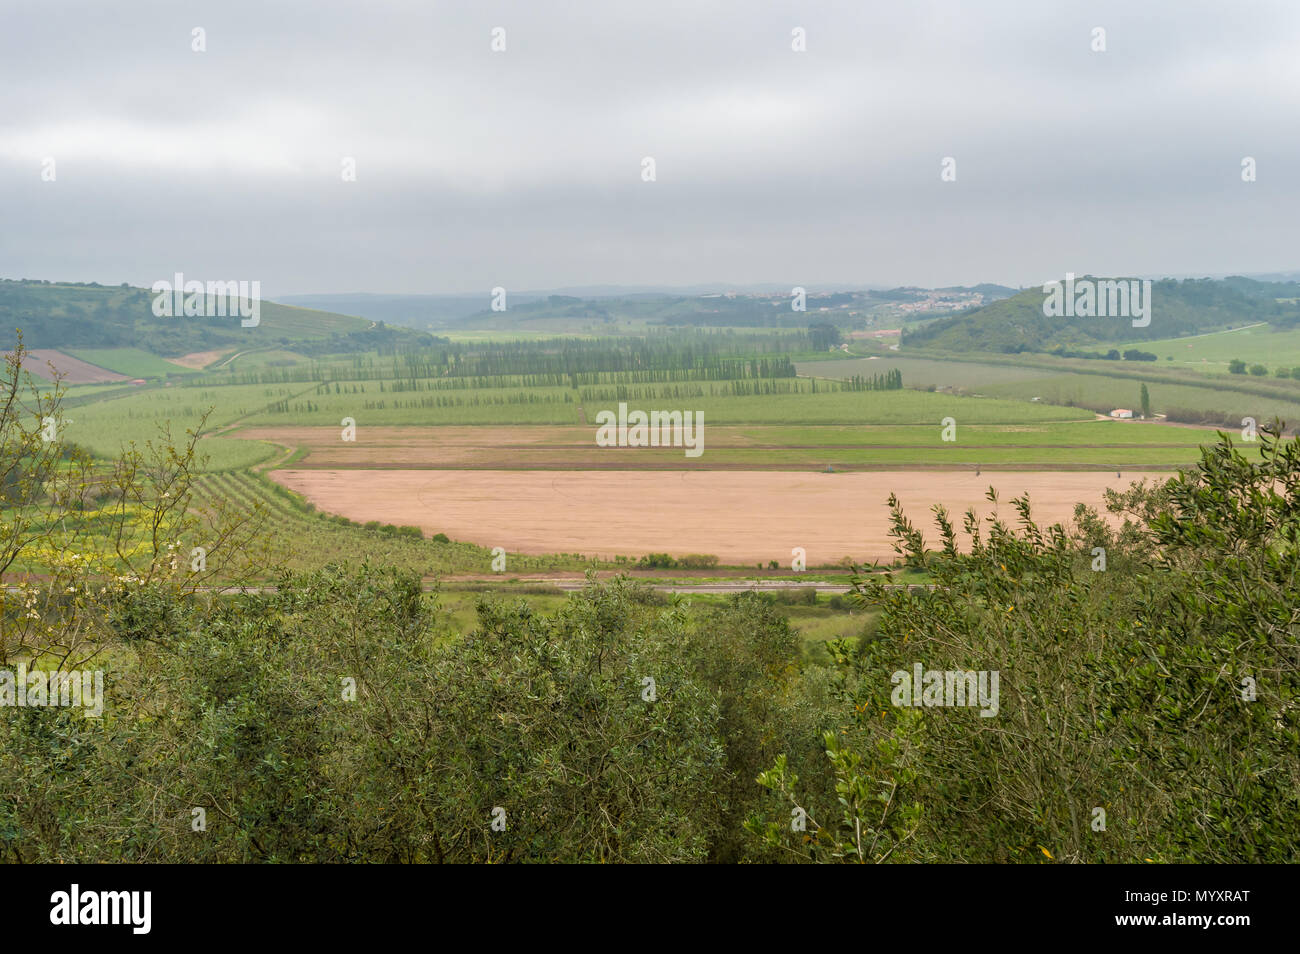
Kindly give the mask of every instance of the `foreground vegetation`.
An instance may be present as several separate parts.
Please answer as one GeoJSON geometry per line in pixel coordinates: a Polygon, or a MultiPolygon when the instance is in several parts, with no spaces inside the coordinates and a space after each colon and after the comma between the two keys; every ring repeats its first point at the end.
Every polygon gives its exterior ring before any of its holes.
{"type": "Polygon", "coordinates": [[[1109,497],[1124,523],[1115,531],[1085,507],[1069,526],[1039,527],[1024,500],[1016,524],[961,518],[975,544],[961,551],[951,516],[938,511],[934,547],[895,504],[894,533],[900,554],[934,581],[933,589],[897,590],[861,573],[851,601],[871,622],[809,655],[780,606],[754,593],[694,605],[620,578],[563,599],[478,599],[472,625],[409,571],[375,562],[282,573],[277,591],[218,598],[199,589],[220,567],[232,579],[260,564],[257,507],[208,512],[220,495],[195,498],[194,440],[136,449],[106,468],[42,437],[36,422],[57,412],[52,397],[10,390],[0,428],[7,469],[0,484],[0,581],[4,581],[0,668],[103,669],[107,703],[99,719],[72,708],[0,707],[0,855],[10,861],[530,861],[1175,862],[1292,861],[1300,844],[1300,614],[1300,445],[1265,430],[1259,454],[1243,454],[1223,437],[1175,480],[1109,497]],[[999,711],[895,706],[893,672],[926,669],[999,672],[999,711]],[[10,568],[37,549],[50,572],[40,581],[13,582],[10,568]],[[200,522],[212,543],[202,570],[186,556],[200,522]]]}

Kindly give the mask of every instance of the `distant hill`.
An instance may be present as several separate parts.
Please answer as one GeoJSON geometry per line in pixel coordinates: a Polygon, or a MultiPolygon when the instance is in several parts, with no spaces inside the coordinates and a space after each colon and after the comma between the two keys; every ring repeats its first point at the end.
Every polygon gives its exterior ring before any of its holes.
{"type": "Polygon", "coordinates": [[[1263,320],[1284,328],[1300,322],[1300,307],[1295,303],[1296,284],[1268,283],[1237,277],[1222,280],[1198,279],[1153,281],[1151,288],[1151,321],[1147,327],[1133,327],[1130,317],[1084,317],[1048,316],[1043,313],[1046,296],[1039,286],[986,306],[905,331],[902,344],[908,348],[966,352],[1016,353],[1023,351],[1039,352],[1095,346],[1103,342],[1150,340],[1184,336],[1263,320]]]}
{"type": "Polygon", "coordinates": [[[973,286],[949,286],[937,290],[946,292],[974,292],[979,293],[991,300],[1000,300],[1016,295],[1020,290],[1012,287],[991,283],[983,283],[973,286]]]}
{"type": "MultiPolygon", "coordinates": [[[[417,329],[514,330],[555,331],[590,327],[594,323],[629,322],[710,326],[803,326],[808,319],[788,309],[793,283],[734,286],[722,283],[671,289],[652,286],[592,286],[544,291],[509,291],[507,312],[490,311],[488,291],[478,295],[311,294],[286,296],[283,301],[307,307],[334,310],[417,329]]],[[[923,301],[937,292],[952,293],[980,293],[987,302],[1017,294],[1017,289],[989,283],[971,287],[956,286],[934,290],[916,287],[886,289],[882,286],[808,285],[808,310],[854,308],[865,310],[885,302],[899,303],[923,301]]]]}
{"type": "MultiPolygon", "coordinates": [[[[424,329],[452,323],[483,311],[490,300],[490,289],[474,294],[409,294],[343,293],[304,294],[281,296],[283,302],[304,307],[343,312],[389,323],[424,329]]],[[[656,285],[593,285],[546,289],[509,289],[510,306],[544,302],[552,298],[594,300],[607,307],[618,300],[675,301],[733,293],[743,296],[787,295],[797,282],[740,284],[720,282],[677,287],[656,285]]],[[[836,283],[805,283],[811,292],[821,294],[881,289],[885,286],[836,283]]],[[[1006,289],[1006,294],[1014,294],[1017,289],[1006,289]]],[[[995,289],[1002,286],[981,286],[995,289]]]]}
{"type": "MultiPolygon", "coordinates": [[[[286,303],[305,308],[337,311],[389,324],[424,330],[452,324],[482,309],[490,300],[490,295],[486,292],[479,295],[423,295],[358,293],[336,294],[308,294],[283,296],[286,303]]],[[[536,296],[511,296],[512,304],[536,300],[536,296]]]]}
{"type": "Polygon", "coordinates": [[[822,309],[847,309],[859,300],[858,293],[844,292],[817,294],[810,290],[806,296],[806,311],[793,311],[789,293],[784,291],[770,296],[713,294],[700,296],[631,296],[615,298],[584,298],[555,294],[539,300],[519,302],[512,299],[507,312],[478,311],[459,322],[459,327],[480,330],[553,330],[566,325],[572,330],[595,329],[624,322],[642,326],[805,328],[822,309]]]}
{"type": "Polygon", "coordinates": [[[1222,280],[1225,285],[1239,291],[1248,297],[1267,300],[1300,298],[1300,281],[1294,276],[1285,280],[1280,279],[1268,280],[1238,276],[1229,276],[1222,280]]]}
{"type": "MultiPolygon", "coordinates": [[[[547,333],[596,329],[624,321],[644,325],[668,325],[762,327],[805,327],[809,314],[791,311],[789,290],[783,290],[770,296],[712,294],[687,296],[637,292],[619,296],[579,296],[555,293],[508,292],[506,311],[491,311],[489,295],[466,297],[434,295],[301,295],[288,297],[294,303],[343,308],[372,319],[419,329],[483,331],[534,331],[547,333]]],[[[818,293],[808,290],[807,312],[854,303],[864,293],[818,293]]]]}
{"type": "Polygon", "coordinates": [[[161,356],[175,356],[229,346],[248,347],[284,346],[302,350],[305,345],[316,351],[325,342],[372,337],[371,321],[353,316],[294,307],[262,301],[258,326],[243,328],[238,318],[155,317],[152,310],[153,294],[147,289],[128,286],[0,280],[0,347],[7,351],[14,344],[17,328],[22,330],[27,348],[139,348],[161,356]]]}

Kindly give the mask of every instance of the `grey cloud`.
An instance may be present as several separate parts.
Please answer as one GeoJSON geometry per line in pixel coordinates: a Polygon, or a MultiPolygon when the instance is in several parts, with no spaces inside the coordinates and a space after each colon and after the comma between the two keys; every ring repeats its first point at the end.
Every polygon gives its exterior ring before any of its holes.
{"type": "Polygon", "coordinates": [[[727,2],[231,3],[8,4],[0,45],[0,275],[146,283],[171,272],[258,277],[268,295],[332,291],[453,292],[595,284],[689,284],[701,282],[1030,283],[1068,271],[1149,274],[1295,269],[1300,79],[1300,8],[1286,2],[916,3],[899,4],[727,2]],[[1259,160],[1259,182],[1242,184],[1238,164],[1246,154],[1259,160]],[[508,53],[488,51],[491,27],[507,28],[508,53]],[[340,157],[357,157],[358,182],[339,181],[340,157]],[[55,155],[59,181],[39,181],[41,157],[55,155]],[[189,51],[191,27],[207,29],[208,53],[189,51]],[[939,182],[939,161],[957,158],[958,182],[939,182]],[[790,52],[791,27],[807,29],[808,53],[790,52]],[[659,181],[641,183],[639,160],[654,155],[659,181]],[[1088,50],[1093,26],[1107,28],[1108,52],[1088,50]]]}

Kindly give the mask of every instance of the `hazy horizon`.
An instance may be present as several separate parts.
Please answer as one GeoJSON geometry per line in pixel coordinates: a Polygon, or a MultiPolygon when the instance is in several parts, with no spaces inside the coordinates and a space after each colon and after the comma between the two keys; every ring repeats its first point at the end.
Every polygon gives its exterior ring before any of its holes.
{"type": "Polygon", "coordinates": [[[5,276],[145,285],[179,271],[198,278],[260,280],[266,298],[330,294],[484,294],[496,284],[518,291],[595,286],[802,285],[809,287],[1032,285],[1062,274],[1219,275],[1293,271],[1300,139],[1292,120],[1300,93],[1300,7],[1277,2],[1226,8],[1211,3],[989,3],[977,11],[944,1],[877,10],[718,3],[603,4],[570,11],[497,3],[437,10],[399,1],[352,7],[226,3],[171,4],[147,0],[126,9],[76,1],[53,9],[10,6],[0,44],[0,204],[6,210],[0,269],[5,276]],[[1242,182],[1242,158],[1257,161],[1258,180],[1242,182]],[[940,180],[944,157],[956,159],[956,181],[940,180]],[[1092,51],[1094,27],[1105,28],[1106,51],[1092,51]],[[343,158],[355,159],[356,181],[342,181],[343,158]],[[655,158],[655,182],[642,181],[645,156],[655,158]],[[495,27],[505,28],[505,51],[491,50],[495,27]],[[805,30],[806,51],[792,50],[793,29],[805,30]],[[194,29],[203,29],[204,52],[194,51],[194,29]]]}

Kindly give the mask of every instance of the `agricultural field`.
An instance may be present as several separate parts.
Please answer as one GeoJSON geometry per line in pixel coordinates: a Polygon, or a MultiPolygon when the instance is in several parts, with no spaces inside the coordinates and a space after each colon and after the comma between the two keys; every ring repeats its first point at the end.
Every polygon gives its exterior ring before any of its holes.
{"type": "Polygon", "coordinates": [[[1122,350],[1132,347],[1157,354],[1161,363],[1172,358],[1172,364],[1213,373],[1226,374],[1229,362],[1235,359],[1244,361],[1247,365],[1262,364],[1272,373],[1279,367],[1292,368],[1300,365],[1300,329],[1277,330],[1264,322],[1236,329],[1187,337],[1114,345],[1122,350]]]}
{"type": "MultiPolygon", "coordinates": [[[[323,513],[305,499],[258,475],[247,473],[205,475],[199,482],[200,507],[203,498],[223,498],[248,515],[257,514],[264,522],[270,567],[303,571],[340,558],[355,563],[368,561],[388,563],[430,578],[451,574],[491,574],[492,555],[489,549],[456,540],[445,542],[432,539],[440,530],[416,533],[413,526],[377,523],[367,526],[323,513]]],[[[597,565],[575,554],[545,554],[530,556],[519,554],[512,557],[507,568],[511,574],[568,571],[578,573],[597,565]]]]}
{"type": "MultiPolygon", "coordinates": [[[[129,394],[69,407],[64,419],[63,433],[66,438],[104,457],[114,456],[127,444],[159,440],[160,426],[169,425],[174,440],[183,438],[187,430],[197,427],[205,411],[212,410],[207,420],[207,434],[273,402],[294,394],[295,388],[257,385],[221,388],[154,387],[138,389],[129,394]]],[[[233,469],[250,466],[276,453],[274,446],[248,441],[206,437],[200,444],[201,453],[211,456],[210,467],[214,469],[233,469]]]]}
{"type": "MultiPolygon", "coordinates": [[[[128,379],[95,384],[70,385],[63,381],[57,386],[62,389],[62,402],[65,407],[139,393],[139,387],[131,384],[128,379]]],[[[41,394],[53,394],[56,389],[55,384],[34,377],[32,380],[41,394]]]]}
{"type": "Polygon", "coordinates": [[[809,366],[800,361],[795,365],[801,375],[831,379],[841,379],[868,373],[880,373],[880,369],[897,368],[901,370],[909,388],[958,388],[983,393],[991,393],[988,388],[1014,381],[1040,379],[1045,376],[1041,369],[968,361],[946,361],[937,359],[914,357],[899,354],[886,357],[844,358],[829,360],[809,366]]]}
{"type": "Polygon", "coordinates": [[[896,492],[909,512],[922,515],[939,503],[958,516],[969,510],[1015,520],[1010,498],[1028,492],[1039,522],[1069,522],[1077,502],[1100,507],[1105,489],[1124,489],[1134,480],[1160,477],[1152,473],[1077,472],[960,474],[920,471],[825,474],[781,472],[620,472],[580,471],[313,470],[281,469],[272,478],[326,510],[358,522],[407,523],[513,553],[536,555],[573,550],[610,562],[622,554],[715,554],[723,565],[789,564],[793,547],[805,547],[808,566],[835,564],[847,558],[863,563],[892,562],[896,555],[889,537],[888,496],[896,492]],[[992,486],[1002,501],[996,508],[984,496],[992,486]]]}
{"type": "Polygon", "coordinates": [[[310,365],[313,359],[298,353],[282,349],[274,349],[240,351],[232,354],[227,360],[220,362],[221,368],[232,372],[281,367],[287,368],[310,365]]]}
{"type": "MultiPolygon", "coordinates": [[[[1069,519],[1075,502],[1100,503],[1102,490],[1193,463],[1208,431],[1157,423],[1102,420],[1059,395],[1042,395],[1043,384],[1076,379],[1094,389],[1115,384],[1095,374],[1054,375],[1034,367],[899,358],[791,362],[791,356],[810,353],[802,337],[771,329],[760,334],[604,339],[509,338],[452,342],[416,351],[306,355],[282,347],[228,353],[222,369],[122,391],[95,384],[71,389],[64,435],[104,458],[128,443],[157,440],[162,423],[179,439],[212,409],[200,442],[202,493],[267,507],[274,567],[307,568],[341,554],[419,569],[423,576],[489,573],[491,547],[506,547],[512,574],[626,567],[647,553],[712,554],[733,567],[787,563],[799,540],[818,540],[809,565],[832,566],[845,559],[892,561],[884,501],[894,489],[921,512],[937,502],[958,511],[981,506],[990,483],[1009,496],[1029,489],[1051,519],[1069,519]],[[600,447],[595,442],[597,414],[621,403],[637,409],[698,411],[705,422],[703,454],[687,458],[682,447],[600,447]],[[958,393],[924,389],[942,374],[958,393]],[[344,418],[356,425],[344,440],[344,418]]],[[[1152,383],[1153,400],[1166,385],[1152,383]]]]}
{"type": "Polygon", "coordinates": [[[271,383],[278,384],[370,380],[400,377],[391,357],[385,358],[375,352],[357,352],[344,355],[328,355],[310,356],[289,350],[274,348],[254,348],[229,351],[208,362],[201,375],[191,383],[203,386],[225,386],[246,384],[271,383]]]}
{"type": "Polygon", "coordinates": [[[1137,409],[1141,386],[1147,383],[1152,413],[1192,412],[1196,415],[1179,414],[1179,420],[1202,414],[1209,423],[1225,423],[1249,416],[1263,422],[1278,417],[1289,422],[1300,422],[1300,381],[1221,374],[1213,376],[1170,367],[1168,362],[1063,362],[1042,356],[981,360],[948,360],[902,356],[878,360],[860,359],[815,365],[799,364],[800,373],[836,377],[878,372],[881,367],[899,367],[910,387],[951,388],[1015,402],[1044,403],[1103,412],[1118,407],[1137,409]]]}
{"type": "Polygon", "coordinates": [[[397,390],[405,381],[346,381],[306,388],[296,385],[297,393],[281,401],[275,402],[249,415],[245,423],[254,424],[300,423],[337,426],[344,416],[354,418],[358,424],[552,424],[577,423],[580,419],[576,392],[565,387],[493,388],[440,392],[410,392],[397,390]]]}
{"type": "Polygon", "coordinates": [[[580,388],[552,387],[487,387],[464,390],[443,390],[431,385],[428,390],[401,390],[408,382],[392,379],[385,381],[349,381],[326,383],[249,416],[245,423],[335,425],[346,416],[369,425],[516,424],[559,424],[593,422],[600,410],[616,411],[619,402],[703,412],[706,422],[720,424],[841,424],[853,421],[886,424],[936,423],[950,414],[970,423],[1012,423],[1079,419],[1079,411],[1024,403],[930,394],[918,391],[850,391],[797,379],[783,379],[772,384],[772,393],[735,395],[729,382],[689,380],[672,383],[580,388]]]}
{"type": "Polygon", "coordinates": [[[199,371],[216,362],[224,356],[230,353],[230,348],[224,348],[204,351],[198,351],[170,358],[171,362],[189,370],[199,371]]]}
{"type": "MultiPolygon", "coordinates": [[[[679,407],[704,413],[706,421],[719,424],[756,424],[831,425],[858,422],[865,424],[937,424],[948,415],[970,424],[1004,424],[1078,419],[1079,413],[1070,409],[968,397],[956,397],[906,389],[893,391],[826,391],[823,383],[819,393],[810,393],[813,382],[799,381],[800,393],[730,396],[715,393],[696,398],[687,397],[675,398],[668,387],[629,400],[629,408],[654,400],[659,407],[679,407]]],[[[582,402],[589,421],[601,410],[617,411],[618,400],[606,398],[582,402]]]]}
{"type": "Polygon", "coordinates": [[[65,352],[53,349],[34,349],[29,351],[24,367],[34,377],[50,381],[57,379],[65,385],[123,382],[129,380],[129,376],[94,364],[65,352]]]}
{"type": "Polygon", "coordinates": [[[363,319],[329,312],[281,304],[264,300],[261,304],[261,323],[255,331],[266,325],[269,331],[282,338],[310,340],[326,338],[336,334],[345,334],[365,329],[371,324],[363,319]]]}
{"type": "Polygon", "coordinates": [[[706,424],[704,452],[697,458],[686,458],[683,449],[664,447],[624,448],[596,446],[594,425],[557,427],[418,427],[358,426],[355,442],[343,441],[340,427],[243,427],[231,435],[297,449],[291,465],[299,469],[596,470],[740,470],[843,471],[921,467],[933,469],[1098,469],[1170,468],[1196,461],[1206,431],[1151,423],[1091,420],[1086,421],[996,425],[958,424],[954,441],[943,441],[941,425],[783,426],[751,427],[706,424]]]}
{"type": "Polygon", "coordinates": [[[111,348],[107,349],[73,349],[69,353],[82,360],[133,378],[152,378],[193,373],[190,369],[178,364],[137,348],[111,348]]]}

